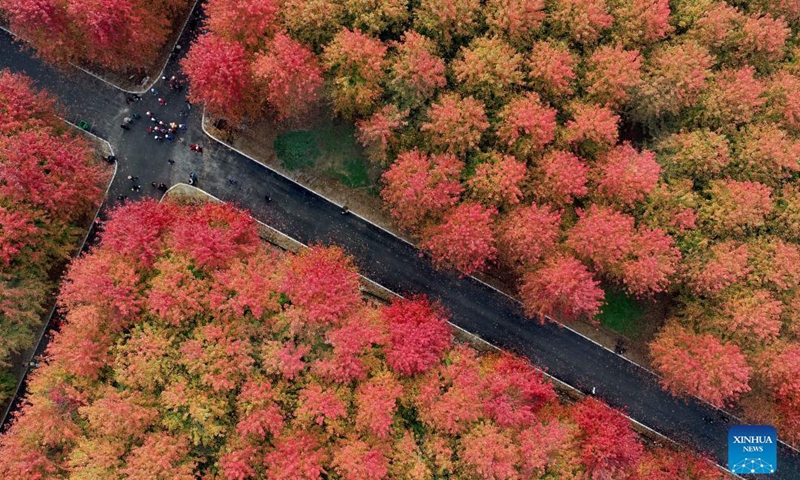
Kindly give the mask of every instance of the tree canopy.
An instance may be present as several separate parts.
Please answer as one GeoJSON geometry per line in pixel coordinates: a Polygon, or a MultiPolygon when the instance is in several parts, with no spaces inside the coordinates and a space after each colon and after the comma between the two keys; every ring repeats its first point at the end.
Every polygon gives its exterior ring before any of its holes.
{"type": "Polygon", "coordinates": [[[541,476],[587,475],[593,478],[634,478],[673,455],[688,472],[673,478],[713,480],[722,478],[709,463],[671,451],[646,452],[623,415],[595,400],[563,405],[544,376],[523,359],[507,354],[484,354],[453,340],[446,311],[422,296],[377,305],[362,298],[353,262],[337,247],[314,246],[297,254],[285,254],[260,242],[255,221],[229,204],[180,205],[149,200],[117,208],[103,226],[100,244],[70,267],[59,301],[66,320],[46,351],[46,360],[31,376],[28,398],[7,433],[0,438],[0,476],[39,480],[47,478],[216,479],[347,479],[434,478],[520,479],[541,476]],[[148,221],[148,235],[128,237],[129,227],[148,221]],[[626,449],[611,448],[624,440],[626,449]]]}

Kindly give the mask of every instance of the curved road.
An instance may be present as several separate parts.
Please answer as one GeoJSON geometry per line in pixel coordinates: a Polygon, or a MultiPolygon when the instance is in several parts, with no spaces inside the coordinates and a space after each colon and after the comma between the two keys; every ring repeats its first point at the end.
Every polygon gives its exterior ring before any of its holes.
{"type": "MultiPolygon", "coordinates": [[[[347,249],[364,275],[391,290],[405,294],[424,293],[450,309],[455,324],[493,344],[525,356],[558,379],[586,393],[596,386],[598,396],[611,405],[625,410],[632,419],[670,438],[705,453],[724,467],[727,462],[727,428],[737,420],[696,400],[678,400],[662,390],[653,374],[572,331],[550,323],[542,326],[525,318],[518,303],[471,277],[461,278],[452,273],[436,271],[415,247],[354,215],[342,215],[338,206],[204,135],[199,111],[196,107],[181,115],[187,108],[183,93],[171,91],[163,81],[155,85],[168,104],[159,106],[155,96],[148,93],[129,108],[123,92],[83,72],[55,70],[12,41],[11,35],[0,31],[0,67],[31,76],[38,86],[52,92],[65,108],[64,117],[74,123],[84,119],[93,125],[93,132],[109,141],[117,152],[119,171],[109,193],[109,204],[113,207],[119,194],[132,200],[161,194],[149,182],[172,184],[187,181],[190,171],[198,176],[198,186],[215,196],[250,209],[256,218],[305,243],[334,243],[347,249]],[[145,131],[147,110],[153,111],[161,120],[188,124],[184,142],[157,142],[145,131]],[[142,118],[127,132],[118,127],[130,112],[141,112],[142,118]],[[141,192],[133,192],[127,175],[138,175],[141,192]],[[191,143],[203,144],[203,155],[188,151],[191,143]],[[264,194],[272,196],[272,202],[264,203],[264,194]]],[[[766,479],[800,480],[800,454],[781,443],[776,474],[759,476],[766,479]]],[[[179,41],[184,53],[197,27],[197,13],[179,41]]],[[[166,67],[167,78],[179,70],[174,58],[166,67]]]]}

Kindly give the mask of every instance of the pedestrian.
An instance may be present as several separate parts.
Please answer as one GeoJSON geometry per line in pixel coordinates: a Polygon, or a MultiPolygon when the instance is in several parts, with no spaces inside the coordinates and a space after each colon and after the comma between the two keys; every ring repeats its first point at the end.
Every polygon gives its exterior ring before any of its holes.
{"type": "Polygon", "coordinates": [[[591,395],[596,395],[596,387],[593,386],[591,391],[591,395]]]}
{"type": "Polygon", "coordinates": [[[124,130],[128,130],[131,128],[126,124],[124,123],[119,126],[124,130]]]}
{"type": "Polygon", "coordinates": [[[170,158],[170,159],[167,160],[167,162],[171,165],[172,165],[176,162],[174,160],[170,158]]]}
{"type": "Polygon", "coordinates": [[[229,183],[232,185],[236,184],[237,182],[235,179],[231,178],[229,178],[229,183]]]}

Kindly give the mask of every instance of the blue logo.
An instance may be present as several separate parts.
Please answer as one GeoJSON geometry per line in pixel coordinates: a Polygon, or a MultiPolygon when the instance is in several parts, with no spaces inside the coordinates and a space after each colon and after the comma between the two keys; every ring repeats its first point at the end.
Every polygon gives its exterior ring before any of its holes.
{"type": "Polygon", "coordinates": [[[773,474],[777,469],[777,433],[774,427],[766,425],[743,425],[730,427],[728,434],[728,468],[731,472],[741,474],[773,474]]]}

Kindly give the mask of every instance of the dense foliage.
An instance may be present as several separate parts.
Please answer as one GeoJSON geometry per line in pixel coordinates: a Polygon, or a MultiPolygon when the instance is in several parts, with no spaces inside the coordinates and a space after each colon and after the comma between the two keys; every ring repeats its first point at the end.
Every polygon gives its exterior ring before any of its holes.
{"type": "MultiPolygon", "coordinates": [[[[72,135],[68,126],[56,117],[55,104],[50,96],[35,91],[26,77],[0,71],[0,168],[0,366],[7,368],[10,354],[24,350],[32,345],[44,306],[54,286],[51,276],[55,268],[60,267],[75,247],[88,219],[88,215],[99,203],[103,193],[101,186],[108,176],[97,161],[95,150],[84,138],[72,135]]],[[[8,391],[0,391],[0,400],[7,395],[8,391]]]]}
{"type": "Polygon", "coordinates": [[[72,265],[59,298],[67,319],[47,350],[47,359],[31,378],[28,401],[8,433],[0,441],[0,474],[1,478],[140,479],[298,480],[307,479],[518,479],[549,478],[716,480],[722,476],[710,463],[667,450],[645,451],[624,417],[595,399],[561,405],[548,381],[525,361],[507,354],[480,354],[466,345],[453,343],[443,309],[423,298],[399,299],[380,307],[362,300],[357,271],[340,249],[319,247],[286,256],[260,243],[253,219],[225,203],[189,207],[145,201],[118,208],[104,226],[101,245],[72,265]]]}
{"type": "Polygon", "coordinates": [[[100,65],[119,70],[144,68],[154,62],[169,36],[178,14],[186,12],[188,0],[0,0],[0,17],[6,18],[10,29],[23,40],[27,42],[45,59],[59,63],[76,62],[100,65]]]}
{"type": "MultiPolygon", "coordinates": [[[[325,97],[338,115],[355,120],[359,138],[374,161],[386,166],[382,196],[396,223],[416,236],[440,266],[459,268],[464,274],[488,268],[515,286],[532,316],[593,316],[604,303],[600,281],[642,298],[670,297],[670,320],[651,350],[666,387],[700,395],[718,405],[737,401],[745,393],[745,405],[775,405],[753,413],[762,421],[782,425],[789,436],[800,436],[800,410],[793,408],[800,391],[777,387],[765,359],[792,355],[800,340],[798,245],[800,238],[800,162],[800,9],[791,1],[651,0],[462,0],[382,1],[288,0],[275,6],[274,21],[258,42],[244,43],[208,22],[211,35],[225,36],[248,51],[247,62],[269,53],[275,39],[285,34],[316,54],[328,83],[325,97]],[[706,345],[726,361],[696,362],[691,370],[679,360],[698,344],[706,345]],[[699,378],[729,378],[697,389],[690,386],[699,378]]],[[[262,94],[247,111],[263,113],[262,94]]],[[[203,76],[190,75],[193,89],[203,88],[203,76]]],[[[203,55],[202,41],[191,54],[203,55]]]]}

